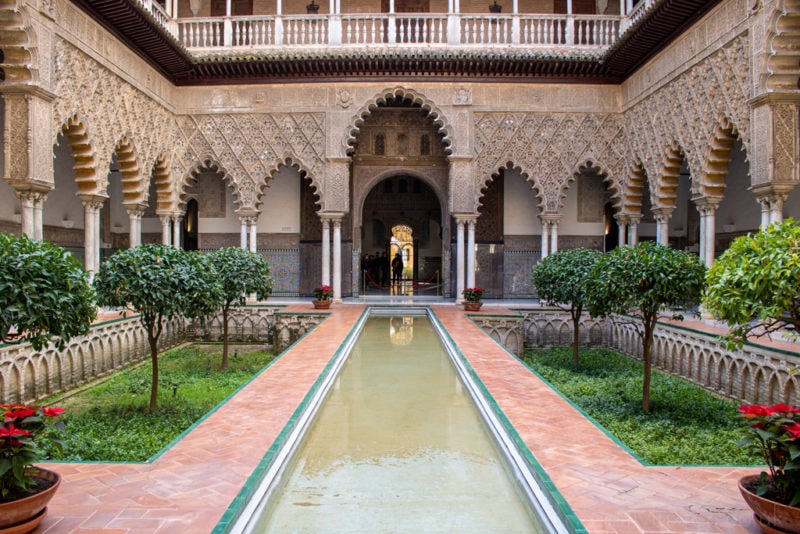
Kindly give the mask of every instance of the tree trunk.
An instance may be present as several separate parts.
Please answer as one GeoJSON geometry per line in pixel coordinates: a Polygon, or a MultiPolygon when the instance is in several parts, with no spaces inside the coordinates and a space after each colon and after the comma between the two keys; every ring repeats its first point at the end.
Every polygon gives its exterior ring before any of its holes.
{"type": "Polygon", "coordinates": [[[655,319],[645,316],[643,319],[644,328],[643,339],[643,347],[642,358],[644,366],[643,387],[642,408],[644,413],[650,414],[650,398],[651,366],[651,358],[652,346],[655,323],[655,319]]]}
{"type": "Polygon", "coordinates": [[[150,329],[148,332],[148,341],[150,346],[152,370],[151,395],[150,394],[149,412],[152,413],[157,409],[158,381],[159,376],[158,369],[158,358],[157,335],[154,335],[150,329]]]}
{"type": "Polygon", "coordinates": [[[579,358],[579,336],[580,332],[579,330],[581,314],[582,310],[580,308],[577,310],[572,312],[573,326],[573,363],[574,367],[578,367],[580,363],[579,358]]]}
{"type": "Polygon", "coordinates": [[[228,334],[229,330],[228,325],[228,307],[224,305],[222,310],[223,328],[223,342],[222,357],[221,370],[224,370],[228,368],[228,334]]]}

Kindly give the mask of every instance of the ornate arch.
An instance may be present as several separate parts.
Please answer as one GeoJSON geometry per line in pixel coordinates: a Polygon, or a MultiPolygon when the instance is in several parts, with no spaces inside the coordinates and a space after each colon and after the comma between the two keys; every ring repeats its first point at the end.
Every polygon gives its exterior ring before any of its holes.
{"type": "Polygon", "coordinates": [[[257,209],[261,205],[266,186],[275,173],[279,172],[281,168],[286,167],[292,168],[298,171],[303,178],[308,178],[311,182],[311,186],[314,191],[318,199],[315,203],[322,207],[322,195],[321,197],[322,186],[319,178],[314,171],[302,162],[301,158],[293,155],[287,155],[281,159],[277,159],[273,161],[269,162],[269,166],[265,177],[260,183],[256,189],[255,194],[254,205],[257,209]]]}
{"type": "Polygon", "coordinates": [[[177,194],[176,203],[178,211],[183,212],[186,208],[187,188],[197,179],[197,175],[205,170],[211,170],[221,175],[223,182],[233,190],[234,201],[240,208],[245,207],[242,202],[241,198],[242,196],[241,185],[235,181],[225,167],[212,156],[208,155],[194,162],[182,178],[177,189],[177,194]]]}
{"type": "Polygon", "coordinates": [[[123,199],[123,204],[132,206],[145,203],[147,199],[147,188],[142,176],[134,147],[128,136],[124,135],[117,143],[114,150],[121,175],[123,199]]]}
{"type": "MultiPolygon", "coordinates": [[[[647,185],[648,175],[642,161],[637,158],[630,167],[625,181],[622,183],[614,184],[619,186],[616,190],[618,196],[614,197],[614,207],[619,213],[634,214],[641,213],[643,204],[643,199],[645,187],[647,185]]],[[[651,205],[655,205],[653,202],[653,187],[650,187],[651,205]]]]}
{"type": "Polygon", "coordinates": [[[413,104],[428,112],[428,115],[441,133],[445,152],[452,153],[453,126],[439,107],[422,94],[407,87],[398,86],[383,90],[375,95],[357,111],[350,121],[342,144],[346,153],[351,155],[354,149],[353,145],[356,141],[360,126],[368,115],[372,114],[375,109],[388,100],[399,97],[411,100],[413,104]]]}
{"type": "Polygon", "coordinates": [[[85,194],[106,195],[106,185],[97,177],[97,166],[94,148],[84,121],[76,113],[70,116],[61,126],[59,133],[64,136],[65,141],[71,148],[74,161],[73,169],[76,175],[75,179],[79,194],[85,194]]]}
{"type": "MultiPolygon", "coordinates": [[[[161,214],[168,214],[172,212],[175,202],[173,196],[174,189],[170,177],[170,168],[166,158],[163,154],[158,156],[154,165],[152,175],[156,195],[156,199],[145,199],[150,203],[155,202],[156,213],[161,214]]],[[[149,194],[149,187],[145,189],[149,194]]]]}
{"type": "Polygon", "coordinates": [[[778,91],[798,91],[798,80],[800,76],[800,67],[797,56],[797,44],[800,40],[800,5],[793,1],[780,0],[768,20],[765,50],[767,54],[766,66],[761,75],[761,87],[767,90],[778,91]]]}
{"type": "MultiPolygon", "coordinates": [[[[685,152],[681,146],[677,141],[673,140],[662,152],[658,173],[655,180],[651,179],[651,197],[653,208],[672,208],[676,207],[680,173],[684,160],[686,157],[685,152]]],[[[693,184],[696,181],[694,176],[691,176],[693,184]]]]}
{"type": "MultiPolygon", "coordinates": [[[[37,62],[37,52],[35,36],[27,10],[27,6],[20,6],[18,1],[3,2],[0,8],[0,31],[3,35],[3,44],[2,48],[3,56],[2,63],[3,85],[23,84],[37,81],[38,75],[38,70],[35,66],[37,62]]],[[[52,5],[50,8],[52,16],[52,5]]]]}
{"type": "Polygon", "coordinates": [[[512,161],[507,161],[505,164],[500,166],[485,179],[479,179],[479,194],[476,200],[475,210],[477,211],[478,207],[482,205],[481,200],[490,183],[500,176],[500,173],[509,170],[517,171],[522,177],[532,187],[539,202],[538,206],[542,212],[544,209],[544,196],[541,189],[541,184],[537,181],[535,176],[521,165],[517,165],[512,161]]]}
{"type": "Polygon", "coordinates": [[[693,192],[699,196],[717,198],[722,198],[725,190],[728,166],[732,158],[733,145],[739,137],[738,131],[728,118],[724,117],[721,121],[717,123],[705,149],[706,151],[702,173],[699,180],[693,182],[693,192]]]}
{"type": "MultiPolygon", "coordinates": [[[[603,164],[597,161],[591,159],[587,159],[582,163],[576,164],[575,168],[562,188],[561,196],[562,202],[566,195],[568,189],[585,170],[591,170],[601,177],[603,182],[612,194],[612,200],[615,207],[619,206],[622,203],[624,192],[619,181],[611,177],[609,169],[603,164]]],[[[563,201],[560,206],[563,207],[563,201]]]]}
{"type": "Polygon", "coordinates": [[[363,193],[357,191],[353,197],[352,215],[355,223],[363,224],[362,216],[365,202],[369,194],[378,184],[387,179],[397,176],[411,176],[424,182],[435,194],[443,215],[448,214],[447,205],[447,191],[441,187],[441,182],[415,168],[406,168],[396,167],[385,171],[377,173],[369,177],[366,181],[361,184],[363,193]]]}

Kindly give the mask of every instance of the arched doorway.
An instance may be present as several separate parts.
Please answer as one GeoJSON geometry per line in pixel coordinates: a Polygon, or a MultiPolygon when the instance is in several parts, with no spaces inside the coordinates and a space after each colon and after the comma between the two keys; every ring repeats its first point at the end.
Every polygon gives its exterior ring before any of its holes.
{"type": "Polygon", "coordinates": [[[442,210],[439,198],[432,188],[420,178],[403,174],[384,179],[372,187],[364,200],[360,218],[362,222],[361,232],[362,268],[359,294],[372,295],[388,294],[397,295],[440,295],[442,264],[442,210]],[[392,261],[398,253],[403,264],[399,281],[392,276],[392,261]]]}
{"type": "Polygon", "coordinates": [[[450,217],[447,211],[447,197],[449,189],[449,164],[442,133],[428,111],[407,96],[395,95],[383,100],[365,116],[353,145],[351,182],[353,251],[360,260],[354,264],[353,295],[407,294],[441,296],[447,257],[450,239],[450,217]],[[391,284],[391,260],[399,251],[404,259],[402,284],[391,284]]]}

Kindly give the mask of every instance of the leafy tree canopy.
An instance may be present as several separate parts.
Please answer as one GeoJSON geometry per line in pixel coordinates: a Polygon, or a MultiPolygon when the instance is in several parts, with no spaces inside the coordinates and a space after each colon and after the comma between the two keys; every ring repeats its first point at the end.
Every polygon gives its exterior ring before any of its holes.
{"type": "Polygon", "coordinates": [[[215,250],[208,255],[209,260],[216,270],[221,284],[224,296],[224,305],[245,305],[247,294],[255,294],[259,300],[267,299],[271,294],[273,286],[273,279],[270,272],[269,263],[260,255],[238,247],[226,247],[215,250]]]}
{"type": "Polygon", "coordinates": [[[72,254],[60,247],[44,242],[39,242],[24,236],[17,238],[10,234],[0,232],[0,341],[7,343],[17,343],[29,341],[35,350],[41,350],[47,342],[53,340],[60,349],[70,337],[88,333],[90,326],[96,315],[95,294],[88,280],[88,274],[72,254]]]}
{"type": "Polygon", "coordinates": [[[601,255],[600,251],[581,248],[562,250],[548,256],[536,264],[532,270],[532,281],[541,300],[549,304],[558,306],[569,310],[573,323],[573,362],[576,367],[579,363],[580,322],[585,302],[584,287],[585,282],[595,263],[601,255]]]}
{"type": "Polygon", "coordinates": [[[150,244],[120,251],[104,261],[94,280],[100,303],[105,306],[129,308],[140,313],[144,321],[170,319],[178,316],[199,317],[208,315],[218,308],[222,300],[222,290],[213,268],[201,255],[161,244],[150,244]]]}
{"type": "Polygon", "coordinates": [[[585,288],[589,310],[593,317],[605,317],[612,314],[637,313],[644,316],[654,316],[669,306],[690,306],[698,303],[704,285],[705,267],[695,254],[677,250],[654,242],[642,242],[633,247],[623,246],[603,255],[596,263],[589,277],[585,288]]]}
{"type": "Polygon", "coordinates": [[[626,246],[620,247],[602,256],[596,263],[586,283],[585,290],[590,314],[594,317],[604,317],[614,314],[637,314],[640,321],[631,321],[642,341],[642,358],[644,366],[642,407],[644,413],[650,412],[651,356],[654,332],[660,311],[671,305],[690,306],[698,301],[704,285],[705,267],[695,254],[676,250],[654,242],[642,242],[633,247],[626,246]]]}
{"type": "Polygon", "coordinates": [[[580,248],[561,250],[544,258],[535,265],[532,270],[532,281],[541,300],[552,305],[566,304],[574,308],[584,304],[584,282],[602,253],[596,250],[580,248]]]}
{"type": "Polygon", "coordinates": [[[785,329],[796,334],[800,333],[800,224],[790,218],[780,224],[773,224],[762,231],[735,239],[730,246],[714,263],[707,273],[707,288],[704,297],[704,304],[710,312],[726,322],[732,329],[734,344],[739,344],[755,330],[760,334],[765,334],[781,329],[785,329]]]}

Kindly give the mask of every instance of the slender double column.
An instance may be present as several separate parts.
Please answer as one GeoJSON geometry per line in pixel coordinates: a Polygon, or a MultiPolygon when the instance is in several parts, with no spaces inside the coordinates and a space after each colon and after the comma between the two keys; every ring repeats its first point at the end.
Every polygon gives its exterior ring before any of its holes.
{"type": "Polygon", "coordinates": [[[20,199],[21,207],[21,230],[23,234],[33,239],[39,240],[43,240],[43,207],[47,194],[44,192],[29,190],[18,190],[15,195],[20,199]]]}
{"type": "Polygon", "coordinates": [[[91,273],[95,272],[99,269],[100,261],[100,211],[106,199],[105,197],[94,195],[82,195],[81,200],[84,207],[84,268],[91,273]]]}
{"type": "Polygon", "coordinates": [[[129,237],[129,247],[133,248],[141,244],[141,223],[143,215],[145,211],[145,207],[140,205],[127,206],[130,224],[129,237]]]}
{"type": "Polygon", "coordinates": [[[474,214],[462,214],[458,215],[454,215],[456,223],[456,302],[463,302],[463,292],[466,287],[475,287],[476,256],[475,253],[475,233],[476,221],[478,216],[474,214]]]}
{"type": "Polygon", "coordinates": [[[700,217],[700,234],[699,255],[706,267],[710,267],[714,261],[715,255],[715,245],[716,241],[715,232],[716,223],[715,218],[715,213],[719,205],[719,200],[708,198],[700,198],[695,200],[700,217]]]}
{"type": "Polygon", "coordinates": [[[541,255],[542,259],[547,257],[549,255],[558,251],[558,227],[559,217],[550,215],[550,216],[541,215],[540,218],[542,227],[541,238],[541,255]]]}
{"type": "Polygon", "coordinates": [[[342,238],[341,225],[344,213],[326,213],[320,215],[322,226],[322,248],[321,281],[322,285],[328,285],[332,287],[334,301],[341,301],[342,293],[342,238]],[[331,240],[331,228],[332,230],[332,243],[331,240]]]}

